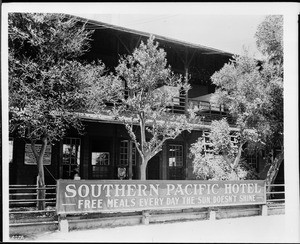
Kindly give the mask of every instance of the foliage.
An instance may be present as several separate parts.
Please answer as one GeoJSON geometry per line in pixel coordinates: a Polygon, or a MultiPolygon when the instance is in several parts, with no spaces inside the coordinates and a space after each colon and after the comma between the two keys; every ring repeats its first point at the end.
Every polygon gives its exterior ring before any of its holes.
{"type": "Polygon", "coordinates": [[[266,17],[264,21],[259,25],[255,34],[257,47],[262,53],[262,54],[266,55],[269,61],[270,62],[278,64],[282,64],[283,62],[283,16],[281,15],[271,15],[266,17]]]}
{"type": "MultiPolygon", "coordinates": [[[[258,48],[266,55],[266,59],[258,62],[247,54],[240,56],[236,56],[219,71],[215,72],[211,78],[212,81],[217,87],[216,91],[212,98],[212,101],[221,104],[225,104],[228,109],[230,114],[236,119],[238,128],[242,134],[241,140],[241,144],[244,148],[252,146],[271,151],[276,147],[281,146],[283,150],[283,63],[282,16],[267,16],[265,20],[259,25],[256,35],[258,48]],[[250,131],[254,131],[254,134],[244,134],[250,131]]],[[[277,159],[276,163],[281,163],[277,159]]],[[[272,158],[270,161],[275,162],[272,158]]],[[[273,169],[280,167],[273,167],[273,169]]]]}
{"type": "Polygon", "coordinates": [[[104,69],[104,65],[100,63],[84,64],[75,60],[80,56],[89,48],[88,42],[92,33],[93,32],[84,30],[84,24],[79,25],[77,19],[61,14],[45,14],[13,13],[9,15],[9,103],[11,115],[10,124],[11,131],[18,131],[20,135],[34,141],[40,140],[45,136],[51,143],[63,137],[67,128],[71,125],[78,129],[83,128],[77,115],[73,112],[85,109],[89,100],[89,96],[91,92],[91,87],[102,76],[104,69]]]}
{"type": "MultiPolygon", "coordinates": [[[[225,64],[223,68],[211,77],[212,81],[217,87],[213,100],[225,104],[231,114],[237,119],[238,125],[244,128],[254,128],[260,133],[261,142],[274,146],[274,142],[282,141],[283,127],[283,73],[282,64],[271,62],[269,59],[259,65],[257,61],[248,56],[236,56],[229,64],[225,64]]],[[[269,26],[275,23],[267,21],[278,19],[277,27],[282,22],[281,18],[270,16],[260,26],[259,30],[256,35],[262,31],[262,26],[269,26]]],[[[266,46],[269,42],[269,46],[273,45],[273,41],[264,39],[266,36],[261,36],[258,40],[261,44],[266,46]]],[[[283,57],[278,54],[281,48],[278,48],[277,55],[278,60],[283,57]]],[[[274,60],[273,52],[268,51],[270,56],[274,60]]]]}
{"type": "Polygon", "coordinates": [[[113,115],[124,123],[142,159],[141,168],[141,178],[145,178],[145,172],[148,161],[161,150],[164,142],[169,139],[174,139],[183,131],[189,128],[185,115],[173,115],[169,113],[170,107],[172,104],[172,100],[175,95],[171,92],[172,88],[178,91],[177,96],[179,96],[179,90],[187,92],[189,88],[188,84],[182,82],[181,76],[175,75],[167,65],[166,54],[163,49],[158,48],[158,43],[154,41],[154,37],[152,35],[145,43],[141,42],[140,46],[130,55],[120,58],[116,71],[115,79],[119,80],[119,83],[124,85],[119,87],[123,92],[124,96],[118,97],[118,101],[115,101],[115,106],[113,110],[113,115]],[[134,125],[139,125],[139,132],[136,131],[134,125]],[[130,119],[127,118],[130,114],[130,119]]]}
{"type": "MultiPolygon", "coordinates": [[[[10,132],[30,140],[32,150],[37,163],[38,175],[37,179],[38,187],[45,186],[43,160],[47,144],[55,142],[64,136],[68,128],[72,127],[80,131],[83,129],[82,124],[76,112],[84,110],[89,106],[90,97],[95,95],[91,89],[100,80],[104,70],[104,65],[100,63],[83,64],[76,59],[88,50],[92,31],[86,31],[83,23],[79,23],[76,18],[61,14],[17,13],[11,13],[8,20],[9,26],[9,100],[10,122],[10,132]],[[41,151],[36,151],[35,142],[42,142],[41,151]]],[[[45,190],[38,190],[38,199],[45,199],[45,190]]],[[[45,205],[44,201],[38,201],[38,209],[44,209],[45,205]]]]}
{"type": "MultiPolygon", "coordinates": [[[[244,145],[245,136],[246,134],[242,134],[238,131],[232,133],[226,119],[223,119],[219,121],[212,121],[211,130],[208,135],[208,142],[203,134],[195,143],[191,145],[190,152],[193,159],[193,172],[199,179],[210,180],[228,180],[255,179],[257,176],[254,169],[246,163],[239,153],[240,148],[244,145]],[[232,140],[233,135],[236,141],[232,140]],[[207,151],[208,149],[212,150],[211,152],[207,151]]],[[[254,136],[254,133],[250,134],[254,136]]],[[[249,135],[248,131],[247,135],[249,135]]]]}

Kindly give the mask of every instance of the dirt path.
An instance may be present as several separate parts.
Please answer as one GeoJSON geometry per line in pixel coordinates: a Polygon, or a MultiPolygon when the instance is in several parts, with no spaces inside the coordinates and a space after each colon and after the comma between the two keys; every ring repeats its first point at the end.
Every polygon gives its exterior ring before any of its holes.
{"type": "Polygon", "coordinates": [[[213,221],[206,220],[170,223],[118,227],[112,228],[104,228],[89,230],[79,230],[66,233],[56,232],[42,234],[22,241],[29,242],[182,242],[240,242],[244,243],[248,242],[257,242],[261,243],[266,242],[277,243],[296,242],[289,237],[285,235],[286,231],[285,219],[284,215],[276,215],[274,216],[262,216],[248,217],[229,219],[224,219],[213,221]]]}

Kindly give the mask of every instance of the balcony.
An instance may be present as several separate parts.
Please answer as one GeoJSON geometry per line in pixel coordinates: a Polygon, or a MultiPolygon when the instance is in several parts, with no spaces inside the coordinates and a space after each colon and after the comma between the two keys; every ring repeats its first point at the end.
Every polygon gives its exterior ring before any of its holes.
{"type": "MultiPolygon", "coordinates": [[[[181,94],[178,88],[168,86],[163,86],[153,91],[159,96],[163,96],[163,92],[167,91],[174,96],[168,102],[167,108],[169,113],[176,114],[187,114],[187,109],[192,109],[196,110],[196,115],[200,117],[204,123],[210,123],[214,120],[219,120],[226,117],[229,124],[234,125],[235,123],[234,119],[230,116],[228,111],[224,105],[220,105],[216,104],[210,102],[210,98],[212,94],[208,94],[197,97],[191,98],[186,98],[185,94],[181,94]]],[[[125,97],[129,96],[129,92],[126,88],[125,93],[125,97]]],[[[113,106],[113,103],[105,103],[109,106],[113,106]]]]}
{"type": "Polygon", "coordinates": [[[229,114],[228,110],[226,109],[224,105],[220,105],[212,103],[208,101],[206,101],[195,99],[190,99],[188,100],[189,106],[187,107],[197,109],[196,115],[197,113],[197,115],[202,117],[204,122],[210,122],[213,120],[219,120],[226,117],[229,124],[234,124],[234,120],[233,119],[229,114]]]}
{"type": "Polygon", "coordinates": [[[181,96],[179,97],[174,97],[172,101],[172,105],[168,107],[170,112],[172,113],[179,114],[185,114],[188,108],[197,110],[196,111],[196,115],[202,117],[205,123],[209,123],[213,120],[219,120],[226,117],[229,124],[234,124],[235,122],[231,116],[229,114],[224,105],[219,105],[212,103],[208,101],[190,98],[188,98],[188,102],[186,107],[186,101],[185,97],[181,96]]]}

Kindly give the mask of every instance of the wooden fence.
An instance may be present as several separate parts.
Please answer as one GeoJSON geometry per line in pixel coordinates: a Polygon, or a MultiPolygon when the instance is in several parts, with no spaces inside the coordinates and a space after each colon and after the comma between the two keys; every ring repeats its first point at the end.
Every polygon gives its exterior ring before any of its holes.
{"type": "MultiPolygon", "coordinates": [[[[56,211],[55,207],[56,203],[56,185],[48,185],[43,188],[38,188],[34,185],[9,185],[9,203],[10,213],[22,213],[26,212],[31,213],[43,212],[56,211]],[[37,199],[37,190],[46,190],[46,199],[37,199]],[[36,206],[38,201],[45,201],[46,205],[46,210],[37,210],[36,206]]],[[[267,204],[276,203],[285,203],[285,192],[284,188],[285,188],[284,184],[271,184],[271,192],[266,192],[267,196],[267,204]]]]}
{"type": "MultiPolygon", "coordinates": [[[[42,189],[37,187],[33,185],[9,185],[9,211],[10,227],[18,227],[27,226],[31,225],[33,227],[39,225],[58,225],[58,217],[56,213],[56,185],[49,185],[42,189]],[[37,199],[37,192],[39,189],[46,190],[46,199],[37,199]],[[46,206],[45,210],[37,210],[37,201],[45,201],[46,206]]],[[[280,209],[284,209],[285,197],[284,192],[284,184],[272,184],[272,192],[267,192],[267,205],[269,210],[275,211],[279,211],[280,209]]],[[[177,214],[173,213],[163,213],[158,216],[167,215],[172,215],[173,217],[177,214]]],[[[241,209],[235,211],[247,211],[247,209],[241,209]]],[[[221,211],[227,211],[226,209],[221,211]]],[[[232,211],[235,212],[234,208],[232,211]]],[[[165,216],[162,218],[166,218],[165,216]]],[[[252,211],[254,210],[250,209],[252,211]]]]}

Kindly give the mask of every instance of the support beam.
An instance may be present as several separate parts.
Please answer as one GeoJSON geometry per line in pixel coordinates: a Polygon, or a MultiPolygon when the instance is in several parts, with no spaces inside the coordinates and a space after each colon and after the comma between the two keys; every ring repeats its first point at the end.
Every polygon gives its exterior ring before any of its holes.
{"type": "Polygon", "coordinates": [[[132,180],[132,157],[133,159],[132,155],[132,151],[133,147],[132,143],[134,143],[130,140],[127,142],[129,142],[128,145],[128,150],[129,154],[127,155],[129,155],[128,162],[128,176],[129,180],[132,180]]]}
{"type": "Polygon", "coordinates": [[[119,41],[119,43],[121,43],[125,48],[129,55],[130,53],[131,55],[130,47],[129,47],[123,42],[122,38],[119,37],[121,36],[117,35],[116,36],[119,41]]]}

